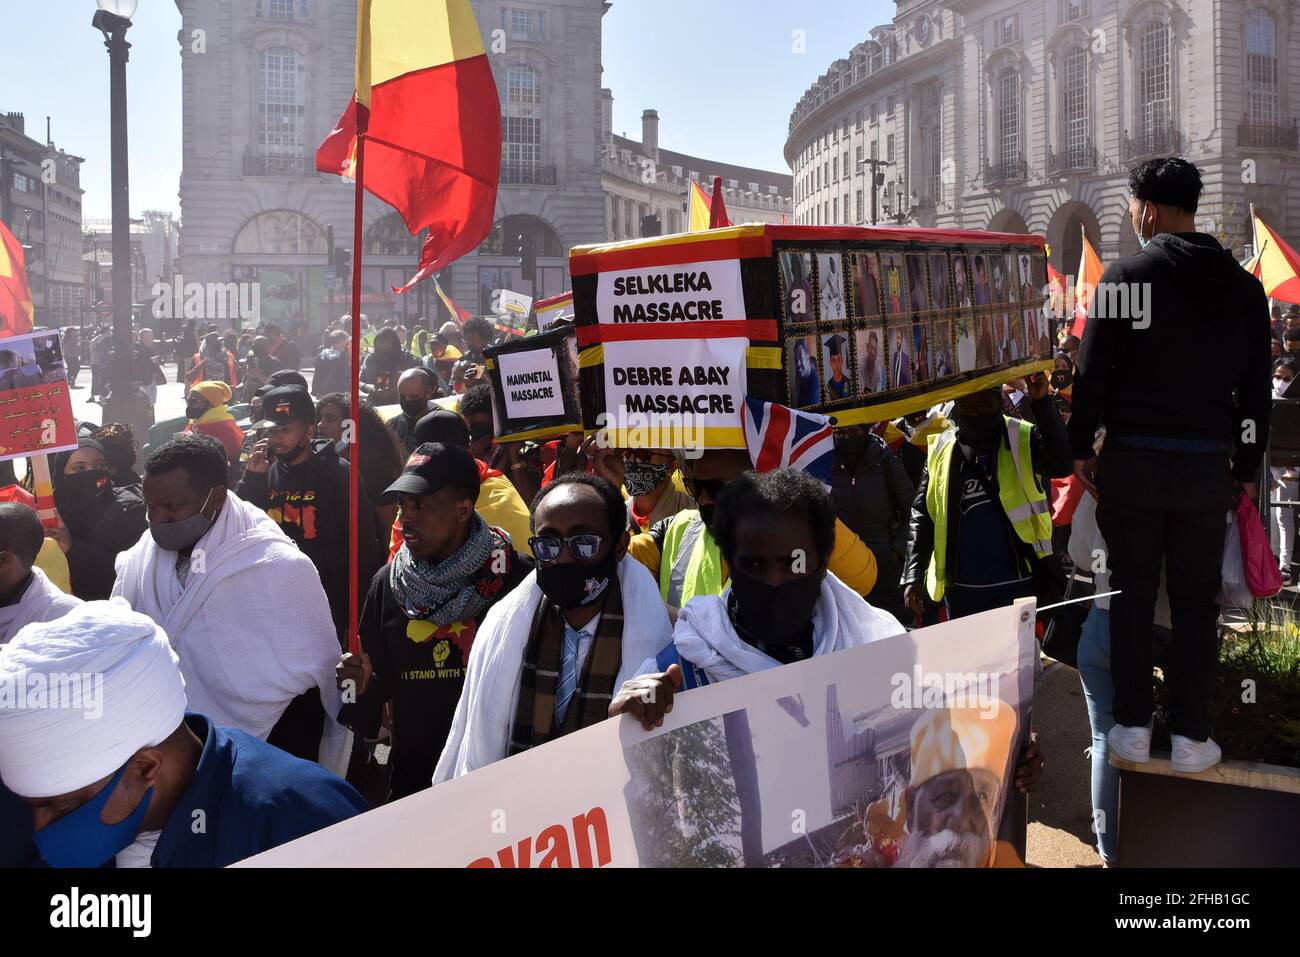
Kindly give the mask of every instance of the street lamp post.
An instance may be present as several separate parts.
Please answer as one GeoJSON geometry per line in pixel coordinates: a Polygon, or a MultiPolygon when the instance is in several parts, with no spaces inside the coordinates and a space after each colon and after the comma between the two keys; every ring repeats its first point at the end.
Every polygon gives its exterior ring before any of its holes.
{"type": "Polygon", "coordinates": [[[138,443],[153,420],[152,408],[142,390],[136,389],[132,380],[132,266],[130,230],[126,67],[130,48],[126,35],[137,6],[137,0],[96,0],[98,9],[91,24],[103,34],[110,61],[111,185],[113,299],[113,359],[110,371],[110,393],[104,405],[103,422],[131,423],[138,443]]]}

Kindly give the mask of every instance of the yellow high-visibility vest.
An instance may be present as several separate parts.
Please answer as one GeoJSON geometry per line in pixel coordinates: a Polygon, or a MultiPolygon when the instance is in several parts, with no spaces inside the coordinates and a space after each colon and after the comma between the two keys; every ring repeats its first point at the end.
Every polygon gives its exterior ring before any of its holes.
{"type": "MultiPolygon", "coordinates": [[[[1005,416],[1007,442],[999,444],[996,458],[999,501],[1020,540],[1033,547],[1036,557],[1043,558],[1052,555],[1052,524],[1048,497],[1033,471],[1031,444],[1032,424],[1005,416]]],[[[926,506],[934,527],[933,547],[926,573],[926,589],[934,601],[941,601],[951,578],[947,546],[948,512],[950,506],[951,464],[956,443],[956,431],[948,431],[929,438],[927,459],[928,479],[926,506]]]]}

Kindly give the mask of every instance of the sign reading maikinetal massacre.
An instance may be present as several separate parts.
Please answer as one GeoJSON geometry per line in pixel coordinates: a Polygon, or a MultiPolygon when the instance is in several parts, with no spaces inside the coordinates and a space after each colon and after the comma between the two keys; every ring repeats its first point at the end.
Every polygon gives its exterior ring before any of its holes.
{"type": "Polygon", "coordinates": [[[578,395],[577,348],[573,326],[563,325],[550,332],[515,340],[486,349],[489,382],[492,387],[496,436],[503,441],[520,441],[545,438],[579,430],[581,426],[581,413],[578,395]]]}

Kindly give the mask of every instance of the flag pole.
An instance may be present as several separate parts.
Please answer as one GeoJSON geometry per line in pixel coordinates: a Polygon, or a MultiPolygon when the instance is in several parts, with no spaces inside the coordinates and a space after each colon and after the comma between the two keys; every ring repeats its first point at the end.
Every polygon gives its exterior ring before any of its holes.
{"type": "Polygon", "coordinates": [[[355,176],[353,250],[351,298],[350,414],[352,434],[348,447],[349,471],[349,528],[348,637],[348,645],[351,655],[361,655],[358,629],[359,609],[358,581],[359,567],[359,456],[360,362],[361,328],[360,324],[363,256],[363,202],[364,196],[363,177],[366,134],[364,128],[357,131],[355,176]]]}

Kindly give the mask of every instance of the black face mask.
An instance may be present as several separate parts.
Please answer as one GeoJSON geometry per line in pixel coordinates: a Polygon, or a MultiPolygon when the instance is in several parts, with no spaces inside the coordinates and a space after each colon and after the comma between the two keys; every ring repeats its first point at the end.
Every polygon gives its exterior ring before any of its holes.
{"type": "Polygon", "coordinates": [[[737,602],[739,623],[750,636],[765,644],[776,646],[787,646],[797,644],[808,634],[814,610],[820,596],[824,572],[817,572],[774,586],[733,569],[731,582],[732,594],[737,602]]]}
{"type": "Polygon", "coordinates": [[[400,406],[404,414],[413,419],[419,419],[429,412],[429,403],[425,400],[401,400],[400,406]]]}
{"type": "Polygon", "coordinates": [[[537,582],[547,599],[559,608],[568,610],[587,607],[599,601],[611,585],[617,588],[616,577],[617,561],[612,548],[605,558],[589,563],[568,563],[537,564],[537,582]]]}
{"type": "Polygon", "coordinates": [[[700,505],[698,508],[701,518],[707,529],[711,530],[715,506],[711,503],[706,505],[700,505]]]}
{"type": "Polygon", "coordinates": [[[70,532],[79,534],[89,530],[102,515],[110,495],[111,480],[108,471],[87,470],[62,476],[55,494],[56,508],[70,532]]]}
{"type": "Polygon", "coordinates": [[[483,423],[479,422],[470,425],[469,428],[470,437],[472,441],[479,441],[494,437],[494,429],[491,423],[483,423]]]}
{"type": "Polygon", "coordinates": [[[197,420],[212,407],[200,404],[187,403],[186,408],[186,416],[191,420],[197,420]]]}
{"type": "Polygon", "coordinates": [[[956,415],[956,421],[962,441],[974,448],[986,449],[995,444],[1004,427],[1003,417],[999,412],[991,415],[956,415]]]}

